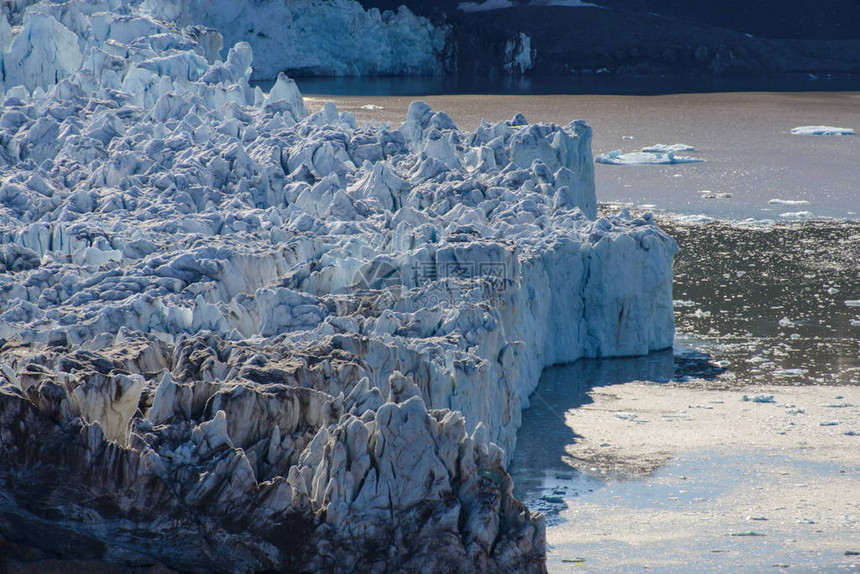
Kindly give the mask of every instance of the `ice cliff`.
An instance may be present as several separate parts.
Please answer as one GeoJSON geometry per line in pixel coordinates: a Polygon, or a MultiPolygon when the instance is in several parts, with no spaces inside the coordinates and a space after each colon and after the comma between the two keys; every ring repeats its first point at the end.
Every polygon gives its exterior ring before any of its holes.
{"type": "Polygon", "coordinates": [[[597,219],[589,127],[579,120],[566,126],[530,124],[522,117],[461,132],[447,114],[413,102],[403,126],[360,125],[330,104],[310,115],[294,82],[282,74],[268,95],[248,86],[253,56],[249,44],[237,43],[220,59],[221,36],[210,28],[161,21],[134,2],[73,0],[41,3],[0,17],[3,39],[0,151],[0,540],[10,560],[79,559],[137,566],[159,562],[187,571],[323,570],[328,571],[541,571],[544,567],[544,521],[515,500],[505,466],[513,450],[521,412],[544,366],[589,357],[643,354],[672,344],[671,260],[677,246],[646,217],[615,216],[597,219]]]}
{"type": "Polygon", "coordinates": [[[250,42],[255,54],[254,73],[255,79],[274,79],[282,71],[303,75],[328,76],[401,75],[432,75],[441,73],[446,32],[443,27],[434,26],[427,18],[417,16],[404,6],[395,11],[372,8],[366,10],[356,0],[217,0],[146,0],[146,6],[156,18],[188,25],[202,24],[216,28],[221,32],[228,46],[241,41],[250,42]]]}

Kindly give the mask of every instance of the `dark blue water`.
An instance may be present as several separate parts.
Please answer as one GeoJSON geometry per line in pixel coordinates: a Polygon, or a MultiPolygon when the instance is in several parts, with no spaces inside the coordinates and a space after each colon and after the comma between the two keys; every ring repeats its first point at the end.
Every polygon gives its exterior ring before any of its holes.
{"type": "MultiPolygon", "coordinates": [[[[637,77],[617,77],[607,73],[588,75],[516,77],[504,76],[489,77],[479,76],[379,77],[295,77],[302,94],[310,96],[400,96],[404,97],[465,94],[534,95],[564,94],[569,95],[655,95],[716,92],[791,92],[860,91],[860,77],[845,76],[831,77],[811,77],[805,74],[763,78],[637,77]]],[[[255,83],[266,92],[274,82],[262,81],[255,83]]]]}

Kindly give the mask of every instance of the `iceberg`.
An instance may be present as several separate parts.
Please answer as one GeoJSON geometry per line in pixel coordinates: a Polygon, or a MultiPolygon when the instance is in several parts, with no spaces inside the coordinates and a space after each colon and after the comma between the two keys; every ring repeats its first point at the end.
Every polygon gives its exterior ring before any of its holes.
{"type": "Polygon", "coordinates": [[[678,247],[647,214],[597,217],[590,127],[579,119],[566,125],[529,124],[522,115],[464,132],[446,114],[414,101],[402,126],[361,125],[331,104],[309,111],[294,81],[281,74],[269,94],[250,86],[255,50],[240,41],[219,58],[220,34],[176,12],[168,22],[147,4],[74,0],[23,7],[2,58],[19,66],[3,79],[0,136],[0,537],[15,540],[12,559],[23,561],[53,558],[102,561],[132,567],[161,563],[188,572],[393,570],[544,571],[545,521],[514,498],[508,473],[521,415],[544,367],[585,357],[629,356],[669,347],[673,343],[672,258],[678,247]]]}
{"type": "Polygon", "coordinates": [[[696,163],[704,161],[703,159],[686,156],[676,156],[674,151],[658,152],[650,152],[646,151],[622,153],[622,150],[614,150],[600,155],[594,160],[599,163],[614,165],[664,165],[688,163],[696,163]]]}
{"type": "Polygon", "coordinates": [[[854,129],[829,126],[799,126],[791,129],[791,133],[797,135],[854,135],[855,133],[854,129]]]}

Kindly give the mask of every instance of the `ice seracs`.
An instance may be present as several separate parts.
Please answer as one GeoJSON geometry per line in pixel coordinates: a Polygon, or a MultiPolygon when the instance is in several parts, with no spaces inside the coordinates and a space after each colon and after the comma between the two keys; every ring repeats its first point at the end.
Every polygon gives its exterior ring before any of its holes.
{"type": "Polygon", "coordinates": [[[221,32],[227,46],[247,40],[255,50],[254,79],[276,79],[278,73],[286,70],[301,74],[334,76],[349,75],[380,75],[415,74],[432,75],[440,71],[440,54],[444,51],[445,30],[414,14],[403,5],[395,11],[365,10],[361,4],[353,0],[293,0],[288,3],[278,0],[251,1],[247,0],[145,0],[144,5],[157,18],[187,26],[202,25],[213,27],[221,32]]]}
{"type": "Polygon", "coordinates": [[[505,466],[513,451],[521,414],[544,366],[583,358],[641,354],[673,344],[671,264],[676,245],[648,215],[597,217],[590,129],[584,122],[530,125],[522,115],[465,133],[447,115],[416,101],[402,126],[362,125],[330,103],[310,115],[294,82],[281,75],[268,95],[249,85],[254,53],[247,43],[231,45],[222,61],[218,33],[196,25],[178,27],[130,4],[73,2],[34,4],[15,27],[4,62],[30,22],[46,24],[26,65],[21,86],[5,82],[0,127],[0,478],[2,513],[28,525],[14,532],[23,556],[70,557],[132,565],[159,563],[191,571],[451,569],[474,571],[541,571],[544,553],[544,521],[515,500],[505,466]],[[75,67],[53,48],[72,34],[80,57],[75,67]],[[27,506],[34,489],[53,506],[35,511],[27,506]],[[86,540],[72,556],[63,540],[86,540]]]}

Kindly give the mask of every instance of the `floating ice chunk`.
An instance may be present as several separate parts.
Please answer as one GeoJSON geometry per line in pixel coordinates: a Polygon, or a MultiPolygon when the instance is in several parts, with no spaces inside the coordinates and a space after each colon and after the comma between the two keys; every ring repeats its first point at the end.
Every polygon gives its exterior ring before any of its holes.
{"type": "Polygon", "coordinates": [[[729,192],[715,192],[708,190],[703,190],[699,192],[702,199],[728,199],[733,198],[733,194],[729,192]]]}
{"type": "Polygon", "coordinates": [[[677,215],[673,218],[678,224],[685,225],[700,225],[714,222],[716,218],[702,214],[691,214],[689,215],[677,215]]]}
{"type": "Polygon", "coordinates": [[[623,411],[613,413],[615,417],[621,420],[625,420],[634,421],[639,417],[634,413],[623,411]]]}
{"type": "Polygon", "coordinates": [[[792,129],[790,133],[797,135],[854,135],[855,133],[854,129],[829,126],[800,126],[792,129]]]}
{"type": "Polygon", "coordinates": [[[779,214],[779,217],[787,219],[810,219],[814,217],[813,213],[809,211],[798,211],[796,212],[787,212],[779,214]]]}
{"type": "Polygon", "coordinates": [[[741,400],[745,402],[766,403],[775,403],[774,395],[757,394],[751,397],[745,394],[744,393],[741,400]]]}
{"type": "Polygon", "coordinates": [[[642,148],[641,151],[648,153],[658,153],[663,154],[673,152],[673,153],[682,152],[688,152],[695,151],[694,147],[686,144],[678,143],[669,145],[665,144],[657,144],[642,148]]]}
{"type": "Polygon", "coordinates": [[[785,369],[779,369],[772,372],[773,375],[779,377],[799,377],[803,376],[807,373],[807,369],[797,368],[789,368],[785,369]]]}
{"type": "Polygon", "coordinates": [[[860,307],[860,300],[846,300],[844,305],[851,307],[860,307]]]}
{"type": "Polygon", "coordinates": [[[790,206],[799,205],[809,205],[811,201],[805,200],[801,200],[781,199],[776,198],[768,200],[768,204],[775,205],[792,205],[790,206]]]}
{"type": "Polygon", "coordinates": [[[674,152],[661,153],[635,152],[624,153],[620,150],[614,150],[600,155],[594,160],[599,163],[614,165],[661,165],[691,163],[703,162],[703,159],[686,156],[676,156],[674,152]]]}

